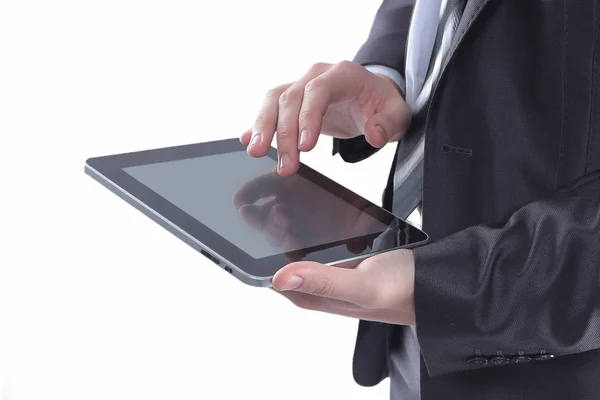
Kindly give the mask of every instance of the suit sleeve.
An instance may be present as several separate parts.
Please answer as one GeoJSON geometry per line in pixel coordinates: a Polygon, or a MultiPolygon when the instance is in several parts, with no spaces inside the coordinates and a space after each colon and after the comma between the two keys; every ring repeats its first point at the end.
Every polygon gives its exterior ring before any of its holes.
{"type": "MultiPolygon", "coordinates": [[[[404,76],[405,56],[406,45],[413,6],[416,0],[384,0],[377,12],[367,40],[361,47],[355,57],[354,62],[364,65],[378,65],[394,69],[404,76]]],[[[367,143],[363,136],[350,139],[333,139],[333,155],[339,153],[344,161],[352,163],[364,160],[379,150],[371,146],[367,143]]]]}
{"type": "Polygon", "coordinates": [[[416,271],[415,282],[415,303],[418,337],[428,373],[432,376],[481,368],[490,368],[505,362],[508,368],[517,361],[544,362],[553,356],[558,357],[600,348],[600,172],[587,176],[549,198],[528,204],[513,214],[505,224],[497,226],[475,226],[414,250],[416,271]]]}

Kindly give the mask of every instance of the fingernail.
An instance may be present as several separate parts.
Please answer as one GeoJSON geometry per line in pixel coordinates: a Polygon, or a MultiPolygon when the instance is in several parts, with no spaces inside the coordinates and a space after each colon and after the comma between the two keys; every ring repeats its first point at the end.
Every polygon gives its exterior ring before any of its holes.
{"type": "Polygon", "coordinates": [[[261,141],[261,134],[256,133],[252,138],[250,144],[252,146],[259,144],[261,141]]]}
{"type": "Polygon", "coordinates": [[[304,144],[308,141],[309,137],[307,129],[303,129],[301,133],[300,138],[299,146],[301,146],[304,144]]]}
{"type": "Polygon", "coordinates": [[[290,159],[288,155],[286,154],[282,154],[280,157],[280,161],[279,168],[282,169],[287,166],[290,162],[290,159]]]}
{"type": "Polygon", "coordinates": [[[281,288],[280,290],[283,291],[293,290],[299,288],[302,283],[303,283],[303,279],[297,276],[294,275],[289,278],[281,288]]]}

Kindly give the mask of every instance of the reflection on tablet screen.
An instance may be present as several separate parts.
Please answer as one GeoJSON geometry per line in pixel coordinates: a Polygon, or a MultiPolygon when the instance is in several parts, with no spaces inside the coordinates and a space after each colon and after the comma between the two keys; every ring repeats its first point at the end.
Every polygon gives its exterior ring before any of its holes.
{"type": "Polygon", "coordinates": [[[275,172],[276,161],[268,157],[255,159],[242,151],[124,168],[125,172],[254,258],[260,258],[382,232],[389,227],[364,211],[368,203],[351,204],[298,174],[288,177],[281,177],[275,172]]]}

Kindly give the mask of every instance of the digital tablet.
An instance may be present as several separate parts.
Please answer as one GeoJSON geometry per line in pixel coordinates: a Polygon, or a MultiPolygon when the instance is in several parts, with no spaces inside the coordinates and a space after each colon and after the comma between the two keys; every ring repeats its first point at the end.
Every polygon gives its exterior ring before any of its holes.
{"type": "Polygon", "coordinates": [[[276,171],[277,153],[275,148],[264,158],[254,158],[248,155],[244,146],[236,139],[225,140],[96,157],[86,160],[85,172],[110,190],[241,281],[254,286],[270,286],[272,276],[286,264],[302,260],[315,261],[335,267],[353,267],[366,257],[393,249],[414,247],[425,243],[429,239],[425,233],[302,163],[296,175],[280,177],[276,171]]]}

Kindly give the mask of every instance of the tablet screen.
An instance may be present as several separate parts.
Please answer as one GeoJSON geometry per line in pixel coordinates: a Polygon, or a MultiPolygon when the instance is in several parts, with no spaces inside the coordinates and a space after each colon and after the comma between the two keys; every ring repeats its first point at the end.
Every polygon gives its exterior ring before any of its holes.
{"type": "Polygon", "coordinates": [[[351,204],[299,174],[288,177],[280,177],[276,172],[276,161],[268,157],[257,159],[250,157],[243,151],[233,152],[122,168],[125,172],[189,215],[203,224],[254,258],[261,258],[283,253],[350,239],[385,231],[388,226],[365,212],[364,203],[351,204]]]}

